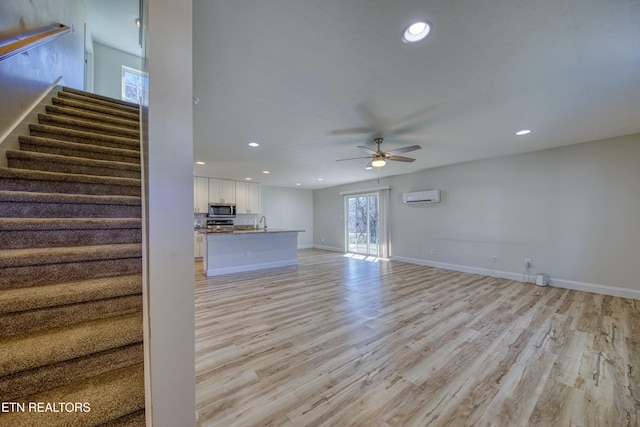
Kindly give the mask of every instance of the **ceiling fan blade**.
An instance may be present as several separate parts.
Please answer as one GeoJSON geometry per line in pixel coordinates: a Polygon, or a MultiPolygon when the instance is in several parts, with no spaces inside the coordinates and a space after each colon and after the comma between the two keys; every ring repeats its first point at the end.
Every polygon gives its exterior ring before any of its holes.
{"type": "Polygon", "coordinates": [[[372,166],[372,161],[374,160],[370,160],[365,167],[365,169],[370,169],[374,166],[372,166]]]}
{"type": "Polygon", "coordinates": [[[407,162],[411,162],[416,161],[414,160],[416,159],[402,156],[396,156],[392,155],[387,157],[387,160],[396,161],[407,162]]]}
{"type": "Polygon", "coordinates": [[[349,160],[364,159],[368,159],[371,157],[369,156],[364,156],[362,157],[356,157],[352,158],[338,159],[335,161],[345,161],[349,160]]]}
{"type": "Polygon", "coordinates": [[[359,146],[357,147],[364,151],[371,154],[376,155],[378,153],[377,151],[365,146],[359,146]]]}
{"type": "Polygon", "coordinates": [[[398,119],[392,124],[385,129],[385,135],[398,135],[411,133],[417,130],[423,129],[427,126],[426,117],[430,115],[440,107],[438,106],[429,106],[415,111],[398,119]]]}
{"type": "Polygon", "coordinates": [[[368,128],[365,127],[361,128],[354,128],[340,129],[334,130],[329,133],[332,135],[355,135],[368,134],[372,132],[373,130],[372,128],[368,128]]]}
{"type": "Polygon", "coordinates": [[[421,146],[417,145],[413,145],[413,146],[404,147],[396,149],[390,150],[386,153],[393,155],[397,153],[404,153],[421,149],[421,146]]]}
{"type": "Polygon", "coordinates": [[[382,130],[380,127],[380,121],[372,111],[364,103],[360,103],[354,107],[356,113],[363,122],[371,128],[374,133],[378,134],[382,132],[382,130]]]}

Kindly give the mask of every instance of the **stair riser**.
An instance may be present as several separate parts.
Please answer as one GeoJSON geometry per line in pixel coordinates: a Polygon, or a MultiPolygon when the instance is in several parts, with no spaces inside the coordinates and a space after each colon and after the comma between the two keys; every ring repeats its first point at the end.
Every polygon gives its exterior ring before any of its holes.
{"type": "Polygon", "coordinates": [[[75,157],[96,160],[114,161],[135,164],[139,164],[140,160],[139,156],[131,157],[113,154],[103,153],[87,150],[71,149],[27,143],[20,143],[20,148],[22,151],[26,151],[75,157]]]}
{"type": "Polygon", "coordinates": [[[100,127],[89,124],[77,123],[66,123],[57,120],[53,117],[44,117],[41,115],[39,119],[39,123],[45,125],[58,127],[59,128],[68,129],[86,132],[90,132],[103,135],[114,136],[118,136],[130,138],[139,138],[139,133],[140,132],[128,129],[119,129],[116,131],[109,129],[101,129],[100,127]]]}
{"type": "Polygon", "coordinates": [[[58,92],[58,98],[63,99],[67,99],[84,102],[100,106],[105,107],[111,108],[135,114],[139,114],[139,108],[128,106],[113,102],[101,100],[89,97],[66,92],[58,92]]]}
{"type": "Polygon", "coordinates": [[[108,351],[94,354],[80,358],[10,375],[0,378],[0,401],[13,401],[22,396],[28,396],[52,388],[64,386],[74,381],[80,381],[90,377],[137,364],[143,362],[143,344],[134,344],[108,351]]]}
{"type": "Polygon", "coordinates": [[[63,141],[72,142],[105,147],[117,148],[131,150],[139,150],[139,145],[138,141],[119,141],[103,140],[96,138],[90,138],[72,135],[50,132],[45,130],[31,129],[30,136],[43,137],[63,141]]]}
{"type": "Polygon", "coordinates": [[[7,288],[13,288],[44,284],[104,277],[133,274],[138,274],[142,272],[142,267],[141,258],[127,258],[123,259],[115,259],[40,265],[20,267],[9,267],[2,269],[2,274],[0,277],[0,289],[7,288]]]}
{"type": "Polygon", "coordinates": [[[77,100],[64,99],[56,98],[52,98],[52,103],[57,106],[63,107],[76,108],[80,110],[95,113],[103,114],[106,116],[129,120],[139,123],[139,114],[129,112],[120,110],[119,109],[102,106],[92,103],[88,103],[77,100]]]}
{"type": "Polygon", "coordinates": [[[0,217],[5,218],[17,218],[21,217],[30,218],[140,218],[141,214],[141,205],[115,205],[93,204],[43,203],[7,202],[0,202],[0,217]]]}
{"type": "Polygon", "coordinates": [[[97,166],[70,164],[53,162],[48,162],[40,159],[36,160],[24,159],[8,158],[8,166],[12,168],[46,171],[52,172],[78,174],[104,176],[120,177],[127,178],[140,179],[140,170],[135,170],[119,169],[97,166]]]}
{"type": "Polygon", "coordinates": [[[0,337],[5,337],[52,328],[68,326],[78,323],[138,312],[142,312],[142,295],[131,295],[121,297],[48,308],[17,313],[12,313],[0,316],[0,324],[4,325],[0,331],[0,337]]]}
{"type": "Polygon", "coordinates": [[[70,182],[54,181],[40,181],[24,179],[18,179],[0,178],[0,190],[21,191],[45,193],[87,194],[88,195],[110,195],[141,196],[141,190],[139,186],[134,186],[112,185],[97,183],[70,182]]]}
{"type": "Polygon", "coordinates": [[[111,115],[87,111],[75,108],[64,108],[53,106],[47,106],[46,109],[47,114],[70,119],[78,119],[92,122],[98,124],[117,127],[122,129],[138,131],[139,129],[139,125],[138,121],[123,119],[111,115]]]}
{"type": "Polygon", "coordinates": [[[141,230],[139,229],[118,229],[96,230],[62,230],[40,231],[0,231],[0,249],[11,249],[34,248],[79,246],[85,246],[115,244],[136,243],[141,243],[141,230]]]}

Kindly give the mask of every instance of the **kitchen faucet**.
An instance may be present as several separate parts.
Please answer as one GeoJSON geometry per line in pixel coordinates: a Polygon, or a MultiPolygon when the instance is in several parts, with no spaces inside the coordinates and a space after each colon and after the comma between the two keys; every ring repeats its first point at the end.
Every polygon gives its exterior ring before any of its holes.
{"type": "Polygon", "coordinates": [[[267,229],[267,225],[266,218],[265,216],[262,216],[259,222],[260,223],[262,223],[264,219],[264,225],[263,229],[265,230],[267,229]]]}

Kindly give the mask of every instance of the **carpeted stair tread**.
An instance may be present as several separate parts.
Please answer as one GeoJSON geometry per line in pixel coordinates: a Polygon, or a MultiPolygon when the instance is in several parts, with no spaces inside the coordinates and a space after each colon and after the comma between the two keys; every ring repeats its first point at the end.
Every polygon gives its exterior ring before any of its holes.
{"type": "Polygon", "coordinates": [[[26,219],[0,218],[0,249],[12,249],[81,246],[107,245],[131,243],[140,243],[142,239],[141,221],[134,219],[130,221],[122,221],[130,218],[31,218],[26,219]]]}
{"type": "Polygon", "coordinates": [[[60,193],[46,193],[15,191],[0,191],[0,217],[10,218],[15,217],[42,218],[73,218],[77,217],[96,218],[141,217],[141,198],[137,196],[97,195],[84,195],[60,193]]]}
{"type": "Polygon", "coordinates": [[[79,381],[111,371],[138,364],[143,360],[143,347],[141,343],[115,348],[81,357],[63,361],[27,371],[20,372],[5,376],[0,378],[0,401],[13,401],[19,397],[31,395],[46,390],[61,387],[74,382],[79,381]]]}
{"type": "Polygon", "coordinates": [[[0,190],[0,202],[5,202],[38,203],[81,204],[112,205],[133,206],[141,206],[141,196],[111,195],[70,194],[66,193],[45,193],[22,191],[8,191],[0,190]]]}
{"type": "Polygon", "coordinates": [[[132,178],[140,178],[141,165],[131,163],[73,157],[54,154],[42,153],[18,150],[7,150],[6,153],[9,168],[13,168],[54,172],[77,174],[132,178]]]}
{"type": "Polygon", "coordinates": [[[39,266],[51,264],[59,264],[100,260],[108,260],[132,258],[137,258],[141,257],[141,244],[132,244],[102,245],[73,247],[37,248],[4,250],[0,250],[0,268],[5,268],[35,266],[39,266]]]}
{"type": "Polygon", "coordinates": [[[115,126],[77,118],[41,113],[38,116],[39,123],[51,126],[55,126],[64,128],[80,130],[99,134],[119,136],[130,138],[139,138],[139,131],[134,129],[115,126]]]}
{"type": "Polygon", "coordinates": [[[64,141],[117,148],[139,151],[140,146],[140,142],[138,138],[134,138],[101,134],[41,124],[30,124],[29,127],[31,136],[42,137],[64,141]]]}
{"type": "Polygon", "coordinates": [[[90,111],[99,114],[107,115],[131,121],[139,122],[139,114],[122,110],[120,109],[88,102],[84,102],[83,100],[78,100],[59,98],[54,97],[52,100],[52,104],[57,106],[76,109],[84,111],[90,111]]]}
{"type": "Polygon", "coordinates": [[[67,193],[117,195],[141,196],[140,179],[90,175],[62,173],[10,168],[0,168],[0,190],[67,193]]]}
{"type": "Polygon", "coordinates": [[[68,360],[140,342],[142,341],[142,313],[134,313],[125,315],[92,321],[65,327],[0,339],[0,376],[3,376],[68,360]]]}
{"type": "Polygon", "coordinates": [[[57,283],[66,281],[83,280],[121,275],[142,274],[142,262],[141,257],[128,257],[130,258],[98,259],[62,263],[7,267],[0,276],[0,289],[26,287],[51,283],[57,283]]]}
{"type": "Polygon", "coordinates": [[[145,410],[143,409],[112,421],[102,424],[97,427],[144,427],[146,422],[145,415],[145,410]]]}
{"type": "Polygon", "coordinates": [[[71,118],[75,118],[87,121],[92,121],[116,127],[138,131],[139,129],[139,123],[136,121],[120,118],[112,115],[93,112],[81,109],[50,105],[45,107],[46,113],[50,115],[58,115],[71,118]]]}
{"type": "Polygon", "coordinates": [[[0,314],[4,314],[72,304],[110,298],[140,294],[142,290],[142,276],[136,274],[78,281],[67,282],[22,288],[5,289],[0,291],[0,314]]]}
{"type": "Polygon", "coordinates": [[[77,229],[88,230],[111,229],[137,229],[141,228],[141,218],[135,218],[43,218],[0,218],[0,231],[43,231],[62,230],[77,229]]]}
{"type": "Polygon", "coordinates": [[[25,413],[15,412],[0,414],[0,424],[15,427],[45,426],[50,427],[74,427],[95,426],[118,419],[143,409],[145,404],[144,387],[144,374],[143,363],[135,365],[92,377],[57,388],[15,400],[21,402],[88,402],[91,410],[69,413],[64,411],[58,412],[29,412],[25,413]]]}
{"type": "Polygon", "coordinates": [[[23,151],[47,153],[73,157],[112,161],[130,163],[140,165],[140,155],[139,151],[95,145],[81,143],[69,142],[48,138],[28,136],[19,136],[20,148],[23,151]]]}
{"type": "Polygon", "coordinates": [[[9,337],[37,331],[68,326],[89,321],[142,312],[142,294],[135,294],[76,303],[49,307],[25,311],[8,313],[0,316],[0,321],[3,326],[0,330],[0,340],[4,337],[9,337]]]}
{"type": "Polygon", "coordinates": [[[63,92],[77,95],[92,99],[99,100],[111,103],[118,105],[139,109],[139,107],[137,104],[122,100],[109,97],[94,93],[72,88],[71,87],[63,86],[62,89],[63,92]]]}
{"type": "Polygon", "coordinates": [[[106,101],[99,99],[76,94],[63,91],[58,91],[57,97],[63,99],[67,99],[85,102],[105,107],[116,108],[122,111],[137,114],[135,113],[139,113],[139,107],[129,104],[125,105],[118,102],[106,101]]]}

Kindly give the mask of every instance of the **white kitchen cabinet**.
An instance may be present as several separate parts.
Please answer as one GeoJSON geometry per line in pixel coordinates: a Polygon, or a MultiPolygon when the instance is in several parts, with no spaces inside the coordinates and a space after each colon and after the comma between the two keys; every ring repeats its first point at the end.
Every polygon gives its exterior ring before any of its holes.
{"type": "Polygon", "coordinates": [[[209,193],[209,179],[206,177],[194,177],[194,213],[208,213],[209,193]]]}
{"type": "Polygon", "coordinates": [[[198,233],[194,233],[194,257],[197,258],[202,258],[203,256],[202,251],[202,247],[204,240],[202,235],[198,233]]]}
{"type": "Polygon", "coordinates": [[[258,214],[261,210],[261,188],[259,183],[240,182],[236,182],[236,212],[239,214],[258,214]]]}
{"type": "Polygon", "coordinates": [[[236,185],[235,181],[213,178],[209,178],[209,190],[208,197],[209,203],[236,203],[236,185]]]}

